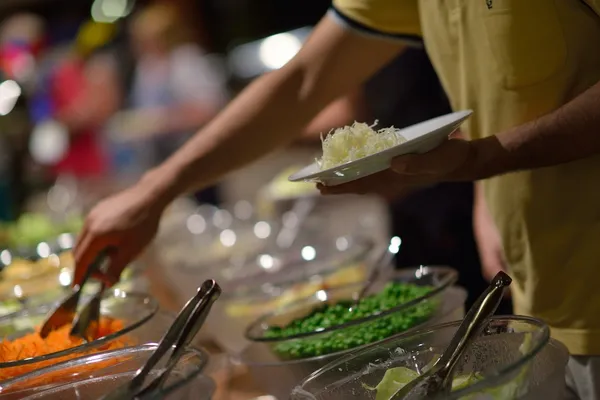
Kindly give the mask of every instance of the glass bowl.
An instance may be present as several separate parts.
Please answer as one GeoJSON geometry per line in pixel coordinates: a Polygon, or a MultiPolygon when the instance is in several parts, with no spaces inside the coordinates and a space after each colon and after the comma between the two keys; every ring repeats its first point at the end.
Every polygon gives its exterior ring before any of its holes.
{"type": "MultiPolygon", "coordinates": [[[[0,250],[0,315],[6,315],[26,307],[36,306],[59,301],[65,294],[71,286],[74,266],[72,248],[75,242],[75,235],[71,233],[64,233],[51,241],[39,243],[35,246],[18,249],[11,249],[7,248],[0,250]]],[[[133,263],[124,270],[121,281],[116,287],[123,289],[131,285],[132,279],[139,275],[141,267],[140,263],[133,263]]],[[[86,293],[93,293],[99,289],[99,284],[93,284],[89,283],[84,289],[86,293]]]]}
{"type": "MultiPolygon", "coordinates": [[[[123,346],[133,344],[144,343],[160,334],[160,330],[155,325],[153,335],[149,335],[141,328],[157,314],[158,306],[157,301],[147,294],[129,293],[116,289],[105,292],[101,305],[101,315],[107,317],[123,321],[123,328],[119,331],[80,345],[65,350],[57,351],[44,355],[13,361],[0,362],[0,375],[7,378],[31,371],[67,358],[73,358],[92,352],[104,350],[113,346],[123,346]],[[117,341],[125,337],[127,341],[123,343],[117,341]]],[[[12,340],[33,332],[41,325],[52,310],[52,306],[47,305],[32,309],[26,309],[4,317],[0,317],[0,336],[12,340]]]]}
{"type": "Polygon", "coordinates": [[[209,316],[207,327],[218,344],[233,354],[241,351],[247,344],[244,333],[248,326],[260,316],[324,289],[364,281],[372,264],[374,244],[367,239],[347,237],[313,240],[314,245],[303,245],[303,241],[299,241],[298,245],[278,255],[261,255],[238,270],[243,277],[235,275],[232,270],[223,272],[219,282],[223,282],[223,294],[219,302],[215,304],[215,312],[209,316]],[[266,267],[273,264],[272,272],[266,267]],[[236,278],[229,278],[232,274],[236,278]]]}
{"type": "MultiPolygon", "coordinates": [[[[247,365],[253,378],[266,392],[279,398],[286,398],[297,382],[313,371],[346,354],[368,346],[355,342],[350,342],[325,354],[303,357],[290,357],[281,350],[297,349],[305,344],[309,344],[315,347],[320,343],[342,339],[340,343],[356,334],[356,330],[367,331],[373,327],[379,329],[386,325],[387,320],[411,311],[426,304],[433,305],[432,312],[428,319],[424,319],[417,325],[405,328],[413,331],[420,327],[463,319],[464,313],[464,303],[467,296],[464,290],[451,284],[457,279],[456,271],[445,267],[420,267],[415,269],[397,270],[391,268],[383,271],[379,279],[371,286],[370,293],[375,293],[382,289],[386,283],[393,280],[415,282],[436,288],[426,296],[415,301],[391,309],[376,315],[352,321],[353,323],[327,330],[278,340],[273,340],[265,337],[264,333],[269,326],[282,324],[293,319],[306,315],[314,308],[332,301],[353,299],[362,290],[362,285],[351,285],[319,292],[314,295],[262,317],[250,326],[247,331],[248,336],[254,339],[237,355],[233,356],[233,362],[247,365]]],[[[392,336],[395,332],[391,329],[386,335],[392,336]]]]}
{"type": "MultiPolygon", "coordinates": [[[[102,396],[131,379],[138,369],[142,367],[157,348],[157,344],[145,344],[145,345],[113,350],[86,356],[56,364],[0,383],[0,400],[26,399],[90,399],[102,396]]],[[[194,399],[201,398],[209,399],[214,389],[214,382],[200,375],[207,364],[208,355],[202,351],[189,346],[174,368],[160,393],[150,398],[191,399],[190,390],[194,388],[194,399]]],[[[164,370],[166,361],[164,357],[150,374],[147,382],[164,370]]]]}
{"type": "Polygon", "coordinates": [[[306,281],[312,277],[326,275],[336,270],[341,266],[346,266],[364,261],[371,255],[374,248],[372,240],[357,235],[338,237],[321,236],[315,232],[310,232],[310,234],[304,233],[305,237],[298,237],[295,244],[289,249],[274,246],[259,253],[254,257],[247,258],[238,263],[232,260],[227,268],[222,268],[219,272],[225,290],[243,296],[255,292],[258,285],[266,291],[283,286],[289,286],[292,282],[306,281]]]}
{"type": "Polygon", "coordinates": [[[211,271],[228,265],[231,259],[244,259],[255,254],[268,244],[269,235],[256,234],[252,206],[246,202],[239,202],[228,209],[205,205],[199,207],[192,213],[186,214],[184,210],[170,220],[161,221],[162,227],[162,232],[156,243],[160,256],[164,263],[175,266],[180,269],[196,274],[200,271],[211,271]]]}
{"type": "MultiPolygon", "coordinates": [[[[455,389],[446,399],[467,399],[481,399],[499,398],[506,399],[558,399],[564,394],[565,370],[569,354],[562,344],[549,339],[549,328],[542,322],[528,317],[494,317],[482,334],[469,348],[458,365],[455,377],[468,376],[475,373],[480,374],[478,380],[455,389]],[[543,392],[549,396],[540,396],[543,392]]],[[[461,322],[456,321],[415,332],[396,336],[340,358],[309,375],[292,392],[291,399],[322,399],[333,400],[351,397],[373,399],[377,396],[375,388],[381,382],[386,372],[391,368],[402,367],[414,370],[421,370],[436,361],[449,343],[461,322]]],[[[406,380],[399,371],[398,375],[391,374],[387,377],[392,384],[406,380]]]]}
{"type": "Polygon", "coordinates": [[[294,320],[309,315],[314,310],[326,305],[345,304],[345,310],[352,307],[352,303],[363,288],[364,283],[354,284],[327,290],[321,290],[310,296],[275,311],[260,318],[249,326],[246,332],[247,340],[270,343],[273,351],[283,358],[303,358],[323,355],[327,354],[327,350],[320,345],[331,342],[330,353],[346,350],[366,344],[370,340],[377,340],[375,336],[369,337],[375,331],[379,331],[381,335],[390,336],[422,324],[436,316],[438,312],[444,312],[441,302],[443,292],[457,282],[458,274],[454,269],[443,267],[420,267],[415,270],[399,270],[390,280],[379,280],[372,285],[365,297],[381,292],[388,283],[403,283],[432,288],[429,292],[399,305],[351,320],[345,323],[322,328],[318,327],[312,332],[292,334],[287,336],[271,337],[267,334],[271,329],[286,326],[294,320]],[[311,348],[312,354],[302,352],[302,348],[311,348]]]}

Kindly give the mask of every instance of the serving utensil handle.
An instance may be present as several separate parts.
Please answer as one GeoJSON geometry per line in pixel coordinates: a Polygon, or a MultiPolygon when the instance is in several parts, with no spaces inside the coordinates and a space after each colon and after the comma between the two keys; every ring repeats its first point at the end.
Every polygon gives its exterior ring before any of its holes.
{"type": "Polygon", "coordinates": [[[206,280],[199,291],[204,293],[201,300],[195,307],[182,330],[180,335],[175,344],[173,352],[170,357],[165,368],[159,376],[144,389],[135,395],[141,397],[156,390],[160,389],[169,376],[172,370],[177,364],[187,347],[196,335],[204,323],[214,302],[218,299],[221,293],[221,289],[217,283],[213,280],[206,280]]]}
{"type": "Polygon", "coordinates": [[[480,333],[497,309],[504,295],[505,289],[511,284],[512,280],[508,275],[503,272],[499,272],[493,279],[488,287],[469,310],[443,355],[438,362],[448,372],[444,380],[451,379],[451,372],[468,346],[480,333]]]}
{"type": "Polygon", "coordinates": [[[171,326],[159,343],[158,347],[148,360],[144,366],[137,372],[135,377],[131,380],[131,387],[141,386],[147,376],[163,357],[173,346],[177,342],[196,308],[205,298],[207,294],[207,288],[217,284],[215,281],[211,280],[205,282],[198,290],[195,296],[191,298],[180,312],[171,326]]]}

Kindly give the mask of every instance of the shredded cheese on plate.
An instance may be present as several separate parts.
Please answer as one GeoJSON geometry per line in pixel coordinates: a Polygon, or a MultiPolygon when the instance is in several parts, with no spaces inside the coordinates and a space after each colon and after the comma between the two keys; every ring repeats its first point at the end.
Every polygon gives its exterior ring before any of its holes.
{"type": "Polygon", "coordinates": [[[332,168],[353,161],[363,158],[406,142],[407,140],[400,134],[400,130],[393,127],[376,130],[372,129],[377,125],[377,120],[372,126],[365,123],[354,122],[351,126],[345,126],[334,130],[328,134],[325,138],[321,137],[322,142],[323,154],[322,158],[316,162],[322,170],[332,168]]]}

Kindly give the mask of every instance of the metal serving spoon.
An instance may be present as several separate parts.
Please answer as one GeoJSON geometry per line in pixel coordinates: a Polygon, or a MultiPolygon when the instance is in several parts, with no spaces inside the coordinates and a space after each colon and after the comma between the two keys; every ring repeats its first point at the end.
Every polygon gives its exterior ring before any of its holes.
{"type": "Polygon", "coordinates": [[[494,278],[487,289],[478,299],[468,312],[449,345],[434,366],[429,370],[397,391],[391,398],[408,400],[419,399],[430,399],[451,391],[454,369],[467,348],[480,333],[487,324],[499,305],[505,290],[512,282],[511,277],[500,271],[494,278]]]}

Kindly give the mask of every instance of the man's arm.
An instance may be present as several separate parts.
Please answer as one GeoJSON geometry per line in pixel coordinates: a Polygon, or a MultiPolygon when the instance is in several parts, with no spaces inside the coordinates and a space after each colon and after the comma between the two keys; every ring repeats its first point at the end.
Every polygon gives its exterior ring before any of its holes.
{"type": "Polygon", "coordinates": [[[337,24],[331,17],[327,16],[318,25],[298,55],[282,68],[258,79],[244,91],[219,115],[164,164],[147,174],[142,181],[148,189],[168,202],[182,192],[207,185],[215,181],[226,173],[250,162],[278,147],[288,143],[301,134],[304,127],[322,109],[334,100],[363,82],[397,55],[405,46],[399,42],[382,40],[360,35],[337,24]]]}
{"type": "Polygon", "coordinates": [[[361,35],[343,27],[327,15],[319,24],[299,54],[284,67],[257,80],[245,90],[221,113],[167,161],[144,177],[136,185],[101,202],[92,209],[79,236],[74,256],[76,264],[74,284],[80,283],[87,267],[102,249],[109,247],[118,250],[111,255],[110,270],[98,277],[110,285],[117,281],[124,267],[146,247],[156,233],[163,210],[173,198],[188,190],[209,185],[225,174],[300,136],[304,127],[323,108],[352,89],[357,87],[404,49],[400,42],[388,41],[361,35]]]}
{"type": "Polygon", "coordinates": [[[367,117],[366,107],[364,101],[364,94],[362,88],[360,88],[337,100],[329,105],[312,120],[304,130],[301,139],[307,142],[320,142],[321,135],[325,136],[332,129],[350,124],[354,121],[364,121],[367,117]]]}
{"type": "Polygon", "coordinates": [[[573,161],[600,153],[600,82],[557,110],[538,119],[494,136],[472,142],[473,152],[473,162],[470,169],[468,166],[464,168],[466,177],[474,180],[519,170],[532,169],[556,165],[573,161]]]}

